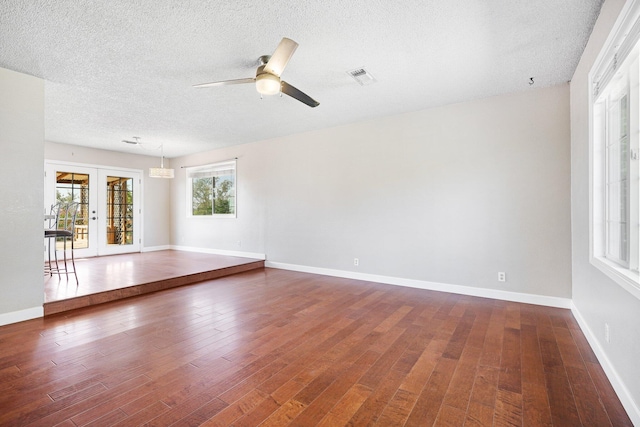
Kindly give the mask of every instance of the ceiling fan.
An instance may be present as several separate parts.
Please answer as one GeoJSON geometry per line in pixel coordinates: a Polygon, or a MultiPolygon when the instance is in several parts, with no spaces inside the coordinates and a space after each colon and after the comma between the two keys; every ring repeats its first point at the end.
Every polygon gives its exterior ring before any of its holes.
{"type": "Polygon", "coordinates": [[[295,87],[280,79],[281,75],[299,44],[294,41],[285,37],[281,41],[272,55],[264,55],[259,58],[259,65],[256,71],[256,76],[254,77],[222,81],[193,85],[193,87],[200,88],[228,85],[250,83],[255,83],[257,91],[262,95],[273,95],[279,93],[283,93],[311,107],[316,107],[320,104],[315,100],[295,87]]]}

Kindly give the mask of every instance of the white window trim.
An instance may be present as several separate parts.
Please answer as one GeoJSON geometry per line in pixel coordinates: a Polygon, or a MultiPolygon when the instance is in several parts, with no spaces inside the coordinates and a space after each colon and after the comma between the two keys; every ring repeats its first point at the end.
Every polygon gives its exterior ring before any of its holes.
{"type": "Polygon", "coordinates": [[[237,160],[232,160],[186,168],[186,212],[187,218],[200,219],[209,219],[216,218],[214,219],[229,218],[237,218],[237,160]],[[233,214],[219,214],[213,213],[210,215],[193,215],[192,204],[192,178],[189,177],[190,172],[195,172],[203,170],[220,170],[231,167],[234,169],[234,190],[233,195],[235,204],[233,214]]]}
{"type": "Polygon", "coordinates": [[[640,26],[636,25],[640,19],[640,2],[634,1],[628,1],[625,5],[591,70],[589,74],[589,226],[589,248],[590,262],[607,276],[638,299],[640,299],[640,276],[637,272],[623,267],[596,253],[596,248],[602,247],[603,241],[603,223],[602,218],[603,212],[597,212],[596,207],[602,206],[601,182],[594,165],[596,145],[595,137],[596,129],[596,124],[594,120],[594,106],[599,94],[597,89],[604,89],[603,85],[596,86],[597,82],[604,80],[605,86],[612,76],[610,64],[618,61],[617,56],[621,46],[629,46],[625,42],[628,36],[635,38],[634,45],[640,38],[638,31],[640,26]]]}
{"type": "Polygon", "coordinates": [[[632,271],[621,267],[605,258],[597,256],[591,256],[591,263],[611,279],[637,298],[640,299],[640,289],[638,286],[639,276],[632,271]]]}

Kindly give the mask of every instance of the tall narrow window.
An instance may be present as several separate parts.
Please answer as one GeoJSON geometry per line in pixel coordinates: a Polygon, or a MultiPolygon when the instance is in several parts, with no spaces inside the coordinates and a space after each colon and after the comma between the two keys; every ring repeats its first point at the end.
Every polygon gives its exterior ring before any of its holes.
{"type": "Polygon", "coordinates": [[[187,169],[187,197],[188,215],[195,217],[204,217],[208,216],[217,217],[236,217],[236,162],[234,161],[220,163],[190,168],[187,169]]]}
{"type": "Polygon", "coordinates": [[[593,86],[591,111],[592,135],[591,163],[591,263],[640,298],[640,194],[639,161],[640,117],[640,65],[640,7],[629,9],[591,71],[590,76],[593,86]]]}

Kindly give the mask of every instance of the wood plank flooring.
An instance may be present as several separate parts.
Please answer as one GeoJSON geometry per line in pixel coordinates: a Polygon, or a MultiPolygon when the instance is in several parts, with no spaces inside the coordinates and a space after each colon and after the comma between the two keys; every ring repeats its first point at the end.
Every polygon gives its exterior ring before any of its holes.
{"type": "Polygon", "coordinates": [[[72,274],[67,280],[66,275],[44,275],[45,298],[44,309],[45,316],[71,310],[117,300],[217,278],[264,267],[264,260],[182,251],[164,250],[151,252],[116,255],[81,259],[76,260],[78,283],[72,274]]]}
{"type": "Polygon", "coordinates": [[[632,425],[569,310],[565,310],[363,282],[267,268],[21,323],[0,327],[0,425],[17,426],[196,426],[342,426],[432,426],[628,426],[632,425]]]}

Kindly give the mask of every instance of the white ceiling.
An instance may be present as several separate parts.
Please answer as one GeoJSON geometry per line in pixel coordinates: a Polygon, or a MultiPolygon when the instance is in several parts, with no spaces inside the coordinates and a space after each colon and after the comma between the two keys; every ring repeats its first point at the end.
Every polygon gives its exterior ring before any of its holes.
{"type": "Polygon", "coordinates": [[[321,0],[221,1],[191,0],[31,0],[3,0],[0,4],[0,66],[45,79],[45,138],[52,141],[140,154],[140,148],[120,142],[138,135],[149,148],[163,144],[167,158],[222,147],[478,98],[530,89],[529,78],[534,77],[534,89],[570,80],[604,0],[321,0]],[[271,54],[283,36],[300,43],[282,78],[319,101],[321,106],[313,109],[287,96],[261,99],[252,84],[199,89],[191,88],[192,84],[254,76],[258,56],[271,54]],[[345,72],[363,66],[378,79],[373,86],[360,86],[345,72]]]}

